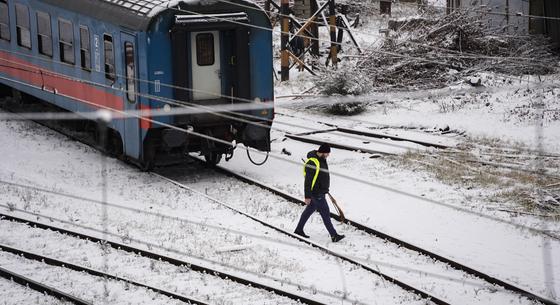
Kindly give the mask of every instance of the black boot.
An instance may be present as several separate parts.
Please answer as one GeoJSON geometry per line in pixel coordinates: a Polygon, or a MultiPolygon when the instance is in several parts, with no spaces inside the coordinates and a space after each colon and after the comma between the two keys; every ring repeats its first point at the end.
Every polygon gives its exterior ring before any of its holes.
{"type": "Polygon", "coordinates": [[[307,236],[303,231],[296,231],[298,230],[294,231],[294,233],[300,236],[305,238],[309,238],[308,234],[307,236]]]}
{"type": "Polygon", "coordinates": [[[339,234],[331,236],[331,240],[334,242],[337,242],[343,239],[344,237],[345,239],[345,235],[340,235],[339,234]]]}

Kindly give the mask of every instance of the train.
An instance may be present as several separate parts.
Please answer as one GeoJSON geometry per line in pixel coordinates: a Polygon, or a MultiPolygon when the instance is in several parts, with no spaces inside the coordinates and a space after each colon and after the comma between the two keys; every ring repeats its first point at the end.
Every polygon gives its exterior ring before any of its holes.
{"type": "Polygon", "coordinates": [[[231,155],[237,143],[265,152],[270,152],[270,128],[274,115],[274,84],[272,28],[268,15],[254,2],[239,0],[0,0],[0,84],[3,93],[9,90],[13,96],[24,94],[61,109],[80,115],[103,109],[116,113],[127,114],[114,117],[106,126],[106,141],[117,155],[146,168],[150,168],[158,162],[190,153],[200,153],[209,163],[217,164],[224,155],[231,155]],[[176,109],[192,109],[181,113],[176,109]]]}

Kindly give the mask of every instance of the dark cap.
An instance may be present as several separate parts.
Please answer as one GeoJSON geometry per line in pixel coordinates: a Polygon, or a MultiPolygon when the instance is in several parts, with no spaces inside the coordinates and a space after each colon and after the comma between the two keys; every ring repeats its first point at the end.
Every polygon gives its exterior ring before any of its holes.
{"type": "Polygon", "coordinates": [[[319,153],[329,153],[331,152],[331,148],[329,144],[325,143],[321,145],[318,150],[319,153]]]}

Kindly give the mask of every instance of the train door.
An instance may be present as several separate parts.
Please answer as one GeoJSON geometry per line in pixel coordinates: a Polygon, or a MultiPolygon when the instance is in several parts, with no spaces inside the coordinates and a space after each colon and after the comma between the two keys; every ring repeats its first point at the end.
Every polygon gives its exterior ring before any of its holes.
{"type": "MultiPolygon", "coordinates": [[[[120,74],[124,76],[124,87],[125,89],[123,94],[124,106],[124,110],[137,115],[135,111],[140,109],[140,103],[137,92],[138,88],[137,76],[138,66],[136,40],[135,36],[121,32],[121,43],[123,63],[123,70],[120,74]]],[[[139,119],[133,116],[125,118],[125,129],[123,142],[125,146],[125,153],[129,156],[138,159],[140,158],[141,144],[141,133],[139,119]]]]}
{"type": "Polygon", "coordinates": [[[191,32],[191,51],[193,100],[202,100],[219,99],[222,93],[221,78],[220,36],[219,31],[205,31],[201,32],[191,32]]]}

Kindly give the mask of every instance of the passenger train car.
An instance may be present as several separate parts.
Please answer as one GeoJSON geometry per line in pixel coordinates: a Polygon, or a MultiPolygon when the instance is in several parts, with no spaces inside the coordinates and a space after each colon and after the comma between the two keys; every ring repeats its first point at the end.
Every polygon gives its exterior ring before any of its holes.
{"type": "Polygon", "coordinates": [[[232,152],[232,147],[223,143],[237,142],[264,151],[270,151],[270,127],[273,117],[273,80],[271,24],[265,12],[251,2],[240,0],[187,0],[183,1],[161,0],[0,0],[0,83],[19,92],[27,94],[72,112],[85,113],[101,109],[141,114],[113,119],[108,127],[111,142],[116,143],[117,151],[130,160],[146,167],[167,156],[192,152],[201,152],[209,162],[217,163],[223,154],[232,152]],[[261,105],[252,111],[250,107],[234,112],[205,112],[213,105],[261,105]],[[199,111],[177,115],[172,110],[182,107],[199,111]],[[149,115],[157,112],[161,115],[149,115]]]}

